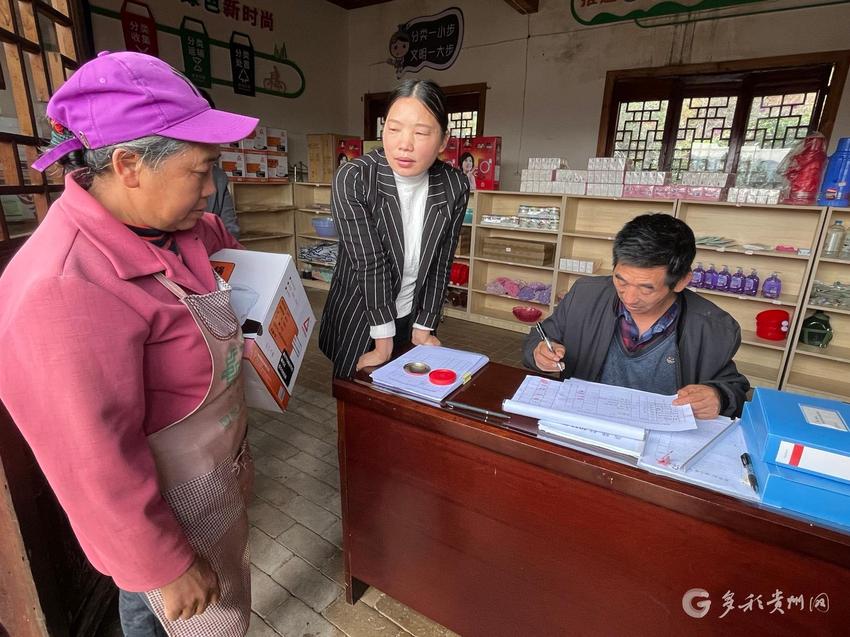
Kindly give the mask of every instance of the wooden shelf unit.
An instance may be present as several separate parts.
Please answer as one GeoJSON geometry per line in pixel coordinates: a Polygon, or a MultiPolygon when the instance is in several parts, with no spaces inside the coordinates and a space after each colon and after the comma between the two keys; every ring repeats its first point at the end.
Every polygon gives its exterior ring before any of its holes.
{"type": "Polygon", "coordinates": [[[294,209],[291,183],[250,182],[231,182],[230,186],[240,228],[240,241],[247,249],[267,252],[292,253],[295,245],[294,232],[294,209]]]}
{"type": "Polygon", "coordinates": [[[847,225],[850,221],[850,208],[826,208],[818,243],[813,252],[811,271],[801,298],[799,317],[789,340],[792,344],[783,378],[783,389],[845,400],[850,399],[850,310],[839,308],[822,307],[808,301],[816,281],[831,283],[838,281],[850,282],[850,261],[822,256],[821,252],[825,243],[826,232],[834,221],[840,219],[847,225]],[[833,333],[830,343],[824,348],[806,345],[800,342],[803,320],[814,314],[818,309],[828,315],[833,333]]]}
{"type": "Polygon", "coordinates": [[[325,220],[330,219],[330,208],[331,184],[319,183],[297,182],[293,184],[295,241],[293,253],[304,285],[309,288],[325,290],[329,289],[329,279],[334,266],[316,261],[304,260],[300,259],[300,248],[326,243],[338,244],[338,236],[328,237],[319,236],[311,221],[318,218],[325,220]],[[306,273],[314,273],[310,275],[317,278],[304,278],[306,273]]]}
{"type": "MultiPolygon", "coordinates": [[[[785,384],[814,389],[811,378],[850,378],[850,310],[829,310],[836,333],[830,349],[812,353],[803,349],[793,356],[802,318],[815,310],[806,303],[816,268],[822,280],[850,280],[850,260],[817,258],[829,213],[850,225],[850,209],[828,209],[814,206],[750,205],[679,200],[649,200],[491,191],[477,191],[473,202],[474,218],[470,231],[473,253],[456,256],[456,260],[470,265],[469,301],[467,310],[452,308],[445,315],[527,333],[529,326],[513,317],[511,310],[515,305],[528,305],[544,309],[543,318],[553,312],[558,301],[579,277],[610,275],[613,268],[611,251],[614,236],[627,221],[645,212],[665,212],[686,221],[696,235],[719,235],[735,240],[737,247],[722,249],[698,246],[696,261],[715,264],[718,270],[725,264],[733,274],[740,265],[747,275],[755,267],[762,283],[776,270],[783,283],[780,299],[747,296],[695,289],[734,317],[742,327],[742,343],[735,361],[754,386],[784,388],[785,384]],[[482,243],[487,236],[555,243],[553,267],[522,264],[483,256],[482,243]],[[517,229],[480,223],[483,215],[514,216],[520,204],[558,207],[562,213],[558,232],[517,229]],[[554,289],[548,306],[485,292],[487,283],[500,276],[531,282],[551,283],[554,289]],[[760,338],[755,333],[757,313],[770,309],[785,309],[790,315],[789,338],[777,342],[760,338]],[[592,275],[560,270],[560,260],[564,258],[595,259],[601,264],[592,275]],[[809,255],[777,251],[773,247],[782,244],[811,250],[809,255]],[[760,244],[771,246],[769,250],[742,249],[741,244],[760,244]]],[[[826,395],[850,397],[850,383],[831,380],[821,387],[826,395]]]]}

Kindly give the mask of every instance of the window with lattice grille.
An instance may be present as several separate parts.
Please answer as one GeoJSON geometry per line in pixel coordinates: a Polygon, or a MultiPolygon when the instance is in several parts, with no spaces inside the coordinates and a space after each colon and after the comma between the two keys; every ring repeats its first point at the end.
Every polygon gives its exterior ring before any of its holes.
{"type": "Polygon", "coordinates": [[[629,157],[639,170],[669,170],[675,179],[684,171],[717,172],[738,172],[738,184],[759,185],[776,182],[778,165],[796,143],[812,131],[831,132],[850,57],[850,52],[802,56],[801,66],[770,68],[769,60],[752,61],[753,68],[745,69],[747,62],[725,63],[723,72],[708,72],[702,64],[697,73],[690,67],[673,67],[609,73],[599,150],[603,154],[629,157]]]}

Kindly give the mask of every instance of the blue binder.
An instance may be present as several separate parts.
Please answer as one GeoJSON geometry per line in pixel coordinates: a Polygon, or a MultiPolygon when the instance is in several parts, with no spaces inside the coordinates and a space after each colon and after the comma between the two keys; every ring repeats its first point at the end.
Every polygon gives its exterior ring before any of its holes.
{"type": "Polygon", "coordinates": [[[753,470],[757,480],[759,494],[764,505],[798,514],[814,521],[834,525],[845,531],[850,532],[850,485],[840,481],[766,462],[757,449],[764,447],[765,440],[763,434],[767,426],[762,419],[762,411],[754,401],[745,404],[741,424],[748,450],[750,451],[753,470]]]}
{"type": "Polygon", "coordinates": [[[749,417],[744,420],[744,426],[753,429],[753,440],[750,450],[753,456],[773,465],[780,466],[788,470],[803,472],[850,484],[850,405],[839,401],[761,388],[756,388],[749,406],[749,417]]]}

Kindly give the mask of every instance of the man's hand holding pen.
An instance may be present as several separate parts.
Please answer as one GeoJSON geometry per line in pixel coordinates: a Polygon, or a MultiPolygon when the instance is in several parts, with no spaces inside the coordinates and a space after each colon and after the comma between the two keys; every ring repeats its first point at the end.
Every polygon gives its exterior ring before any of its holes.
{"type": "Polygon", "coordinates": [[[551,352],[545,340],[542,340],[536,347],[533,353],[535,364],[541,371],[550,372],[558,372],[563,370],[563,363],[561,362],[565,354],[565,348],[562,344],[550,340],[552,347],[551,352]]]}

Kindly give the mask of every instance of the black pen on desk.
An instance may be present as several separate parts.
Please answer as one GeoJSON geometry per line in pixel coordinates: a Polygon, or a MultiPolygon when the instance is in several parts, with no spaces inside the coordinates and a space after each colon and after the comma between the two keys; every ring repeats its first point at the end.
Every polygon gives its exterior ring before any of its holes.
{"type": "MultiPolygon", "coordinates": [[[[554,348],[551,342],[543,329],[542,324],[538,322],[536,325],[537,330],[543,339],[549,351],[553,354],[555,354],[554,348]]],[[[559,361],[557,364],[559,371],[564,371],[565,367],[563,362],[559,361]]]]}
{"type": "Polygon", "coordinates": [[[455,410],[467,411],[473,413],[482,415],[486,418],[490,417],[507,420],[511,418],[509,415],[499,412],[492,411],[463,403],[445,400],[444,403],[448,408],[455,410]]]}
{"type": "Polygon", "coordinates": [[[756,477],[753,471],[753,467],[751,459],[749,453],[746,452],[741,455],[741,460],[744,467],[747,473],[747,478],[750,485],[755,492],[758,493],[758,485],[756,477]]]}

